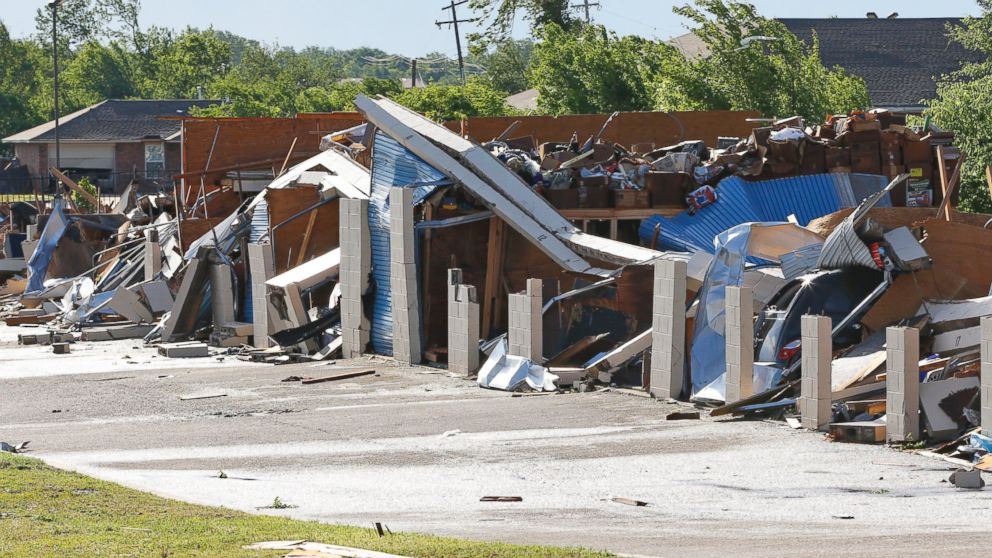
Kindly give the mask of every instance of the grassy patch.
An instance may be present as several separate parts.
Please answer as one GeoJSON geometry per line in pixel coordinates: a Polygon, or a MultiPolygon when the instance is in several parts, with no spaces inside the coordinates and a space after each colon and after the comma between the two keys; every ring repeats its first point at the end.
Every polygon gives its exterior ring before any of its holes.
{"type": "Polygon", "coordinates": [[[0,556],[63,557],[231,557],[262,558],[284,556],[285,551],[252,551],[241,549],[244,545],[267,540],[308,540],[417,557],[487,558],[492,557],[601,557],[609,554],[580,550],[479,542],[417,534],[397,533],[380,538],[370,529],[332,525],[267,516],[253,515],[226,509],[194,505],[162,498],[77,474],[52,468],[35,459],[0,453],[0,556]]]}

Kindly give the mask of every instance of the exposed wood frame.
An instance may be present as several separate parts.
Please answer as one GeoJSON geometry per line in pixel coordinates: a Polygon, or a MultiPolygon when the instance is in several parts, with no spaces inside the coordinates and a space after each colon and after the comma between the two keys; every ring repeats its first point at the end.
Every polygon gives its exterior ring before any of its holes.
{"type": "Polygon", "coordinates": [[[481,332],[481,337],[485,339],[489,338],[495,314],[496,299],[499,294],[499,280],[503,273],[504,255],[504,247],[506,239],[505,224],[503,220],[497,216],[493,216],[490,221],[489,234],[487,248],[487,257],[486,274],[483,295],[483,300],[481,332]]]}

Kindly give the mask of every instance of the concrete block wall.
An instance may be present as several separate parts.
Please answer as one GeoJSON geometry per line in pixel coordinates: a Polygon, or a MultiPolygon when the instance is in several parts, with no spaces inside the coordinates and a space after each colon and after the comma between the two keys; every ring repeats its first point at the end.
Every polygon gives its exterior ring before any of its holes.
{"type": "Polygon", "coordinates": [[[365,315],[361,296],[368,290],[371,267],[371,238],[368,223],[368,201],[361,199],[349,199],[341,198],[339,208],[339,227],[340,267],[339,276],[341,295],[341,303],[342,350],[344,358],[354,358],[362,355],[370,341],[371,324],[369,317],[365,315]]]}
{"type": "Polygon", "coordinates": [[[260,348],[269,348],[272,344],[269,338],[269,332],[268,295],[266,283],[274,274],[274,264],[271,244],[248,243],[248,261],[250,272],[252,295],[252,330],[254,346],[260,348]]]}
{"type": "Polygon", "coordinates": [[[536,363],[543,363],[543,319],[542,312],[543,300],[542,296],[543,288],[543,282],[539,279],[528,279],[527,288],[523,293],[508,294],[509,309],[508,314],[509,323],[508,334],[508,354],[527,358],[536,363]]]}
{"type": "Polygon", "coordinates": [[[919,357],[919,332],[916,328],[900,327],[888,327],[886,331],[886,436],[888,442],[918,441],[920,437],[920,423],[919,410],[920,406],[919,357]]]}
{"type": "Polygon", "coordinates": [[[831,365],[832,351],[831,320],[825,316],[803,315],[801,319],[801,357],[802,361],[801,394],[799,405],[802,427],[815,430],[825,430],[832,419],[831,365]]]}
{"type": "Polygon", "coordinates": [[[415,364],[420,362],[422,357],[420,304],[415,255],[415,238],[413,204],[413,190],[408,188],[393,188],[390,193],[390,252],[391,260],[390,275],[393,328],[393,355],[396,360],[404,363],[415,364]]]}
{"type": "Polygon", "coordinates": [[[725,350],[726,360],[725,395],[727,403],[735,402],[753,395],[753,364],[754,342],[753,319],[753,301],[751,288],[730,286],[726,288],[725,309],[725,350]]]}
{"type": "Polygon", "coordinates": [[[652,321],[652,344],[650,376],[650,393],[657,398],[679,398],[684,386],[685,338],[686,322],[685,318],[686,300],[687,262],[682,261],[660,260],[655,262],[654,277],[652,321]]]}
{"type": "Polygon", "coordinates": [[[480,309],[475,286],[462,284],[463,279],[461,269],[449,269],[448,274],[448,369],[453,372],[468,375],[479,369],[480,309]]]}
{"type": "Polygon", "coordinates": [[[215,327],[235,322],[234,287],[230,266],[222,263],[210,263],[210,279],[213,323],[215,327]]]}
{"type": "Polygon", "coordinates": [[[992,317],[987,316],[981,318],[980,326],[981,336],[980,347],[981,353],[980,411],[981,430],[984,435],[992,437],[992,317]]]}
{"type": "Polygon", "coordinates": [[[154,229],[148,229],[145,234],[146,238],[144,244],[144,277],[146,281],[154,279],[161,270],[162,262],[162,251],[159,242],[159,238],[158,231],[154,229]]]}

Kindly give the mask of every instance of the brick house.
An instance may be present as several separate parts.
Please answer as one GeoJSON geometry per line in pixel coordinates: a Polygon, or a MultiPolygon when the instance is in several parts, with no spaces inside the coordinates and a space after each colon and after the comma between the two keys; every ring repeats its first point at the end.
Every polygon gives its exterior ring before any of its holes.
{"type": "MultiPolygon", "coordinates": [[[[74,178],[88,176],[99,186],[102,193],[120,193],[134,179],[146,187],[171,186],[171,177],[181,171],[181,121],[162,117],[186,117],[191,106],[203,107],[220,103],[215,100],[122,100],[110,99],[60,118],[60,161],[63,172],[74,178]]],[[[47,185],[50,167],[55,165],[54,120],[6,138],[2,142],[14,145],[15,157],[28,169],[34,185],[47,185]]]]}

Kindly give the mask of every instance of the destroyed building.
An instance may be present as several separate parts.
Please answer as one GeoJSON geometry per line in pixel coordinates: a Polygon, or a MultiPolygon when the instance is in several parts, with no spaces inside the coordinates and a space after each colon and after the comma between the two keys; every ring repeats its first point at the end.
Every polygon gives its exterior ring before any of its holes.
{"type": "Polygon", "coordinates": [[[781,417],[844,441],[922,441],[974,463],[992,450],[992,372],[981,374],[992,339],[992,268],[981,255],[992,250],[991,216],[958,213],[954,208],[964,153],[954,147],[953,131],[908,126],[903,116],[886,111],[837,115],[811,126],[797,118],[753,123],[749,114],[605,115],[562,118],[480,119],[441,125],[389,100],[359,96],[356,113],[298,115],[290,119],[182,119],[182,168],[169,188],[150,194],[129,187],[112,207],[92,199],[59,169],[51,170],[68,189],[66,195],[3,208],[4,321],[44,326],[28,343],[140,338],[168,357],[197,357],[217,352],[273,364],[375,354],[406,363],[445,367],[490,389],[547,391],[619,386],[712,408],[712,414],[781,417]]]}

